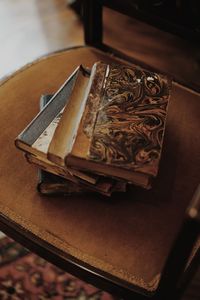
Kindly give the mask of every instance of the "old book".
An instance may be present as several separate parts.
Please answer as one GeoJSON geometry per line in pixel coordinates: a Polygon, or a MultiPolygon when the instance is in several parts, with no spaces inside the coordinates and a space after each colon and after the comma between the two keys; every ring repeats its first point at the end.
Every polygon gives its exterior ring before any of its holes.
{"type": "Polygon", "coordinates": [[[53,137],[49,145],[47,155],[48,159],[60,166],[65,166],[65,158],[71,151],[74,141],[80,120],[82,116],[86,99],[89,91],[93,76],[94,70],[91,75],[85,72],[84,68],[80,68],[77,76],[75,82],[74,87],[67,103],[60,119],[59,123],[54,132],[53,137]]]}
{"type": "MultiPolygon", "coordinates": [[[[99,194],[99,191],[88,188],[86,186],[78,185],[72,182],[62,178],[61,177],[45,171],[40,169],[38,171],[38,175],[39,179],[38,182],[37,189],[41,194],[46,195],[61,195],[65,196],[81,194],[98,192],[99,194]]],[[[116,182],[112,189],[112,191],[104,192],[100,193],[106,196],[111,196],[112,193],[119,192],[126,192],[126,188],[127,184],[124,182],[117,181],[119,182],[116,182]]]]}
{"type": "MultiPolygon", "coordinates": [[[[82,116],[71,151],[65,157],[65,164],[69,167],[80,170],[89,170],[95,173],[122,179],[145,188],[150,188],[151,178],[157,175],[161,154],[165,128],[167,111],[169,101],[171,85],[170,80],[165,76],[142,69],[139,67],[120,64],[112,64],[108,65],[99,61],[94,66],[87,96],[82,116]]],[[[79,89],[75,84],[74,89],[79,89]]]]}
{"type": "MultiPolygon", "coordinates": [[[[16,138],[15,143],[18,148],[33,156],[39,160],[44,164],[48,163],[47,156],[48,148],[52,138],[63,112],[64,108],[68,101],[73,88],[74,84],[79,73],[81,67],[78,67],[55,94],[51,98],[44,108],[38,114],[28,126],[24,129],[20,135],[16,138]]],[[[94,174],[89,174],[75,170],[70,170],[65,167],[65,173],[75,174],[74,175],[93,184],[95,184],[98,178],[98,176],[94,174]]],[[[85,72],[89,72],[86,69],[85,72]]]]}
{"type": "Polygon", "coordinates": [[[28,162],[37,166],[37,167],[46,171],[53,174],[65,179],[70,180],[70,181],[75,183],[78,184],[78,177],[75,176],[64,168],[61,168],[55,164],[54,164],[47,160],[41,160],[32,154],[26,153],[25,156],[28,162]]]}
{"type": "MultiPolygon", "coordinates": [[[[80,176],[76,176],[76,174],[79,175],[79,171],[76,171],[72,174],[67,168],[63,168],[57,165],[45,158],[41,159],[34,155],[27,152],[25,155],[28,162],[38,167],[43,171],[43,175],[40,179],[38,190],[42,193],[47,194],[47,193],[56,194],[62,194],[72,193],[79,193],[85,191],[89,192],[90,191],[97,192],[107,196],[109,196],[115,191],[124,191],[126,188],[126,184],[118,182],[109,178],[102,178],[98,175],[98,180],[95,185],[90,183],[89,180],[87,181],[81,179],[80,176]],[[50,175],[46,177],[45,175],[50,173],[53,176],[50,175]],[[52,183],[50,179],[54,179],[52,183]],[[53,187],[56,189],[53,192],[53,187]],[[49,188],[47,187],[49,183],[49,188]],[[70,185],[70,187],[67,186],[70,185]]],[[[40,101],[40,109],[42,109],[50,100],[52,96],[50,95],[42,95],[40,101]]]]}
{"type": "Polygon", "coordinates": [[[87,181],[80,178],[80,177],[76,176],[73,174],[71,174],[64,169],[61,172],[61,169],[55,164],[50,163],[52,162],[45,163],[38,159],[34,156],[33,155],[25,154],[28,162],[45,171],[52,174],[56,175],[60,178],[60,182],[65,183],[64,179],[71,182],[71,183],[75,184],[79,187],[84,188],[91,191],[97,192],[104,195],[109,196],[116,190],[119,191],[123,191],[127,188],[125,183],[120,183],[117,181],[113,179],[100,176],[98,176],[98,180],[96,184],[92,184],[87,181]]]}
{"type": "Polygon", "coordinates": [[[91,193],[91,190],[88,189],[84,187],[84,188],[72,182],[62,178],[58,176],[40,169],[38,171],[39,182],[38,180],[37,190],[43,195],[62,195],[67,196],[75,194],[91,193]]]}
{"type": "MultiPolygon", "coordinates": [[[[22,132],[16,139],[15,142],[16,146],[22,150],[35,154],[37,153],[41,156],[46,156],[42,149],[35,147],[34,144],[40,136],[48,127],[55,118],[59,118],[62,111],[71,93],[72,88],[74,84],[79,68],[77,68],[69,78],[65,82],[59,90],[54,95],[45,107],[45,108],[41,110],[38,114],[22,132]]],[[[57,122],[55,120],[55,127],[57,122]]],[[[52,130],[53,131],[54,127],[52,130]]]]}

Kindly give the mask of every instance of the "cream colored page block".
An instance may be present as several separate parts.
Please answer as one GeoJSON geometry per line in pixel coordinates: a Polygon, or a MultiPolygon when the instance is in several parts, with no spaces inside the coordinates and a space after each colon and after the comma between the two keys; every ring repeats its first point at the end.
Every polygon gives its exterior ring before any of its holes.
{"type": "Polygon", "coordinates": [[[49,146],[48,153],[48,158],[58,164],[64,167],[65,163],[65,158],[70,152],[74,142],[80,121],[84,108],[85,103],[87,98],[89,82],[90,78],[83,75],[84,74],[80,71],[77,78],[75,85],[68,103],[65,108],[59,123],[56,129],[52,140],[49,146]]]}

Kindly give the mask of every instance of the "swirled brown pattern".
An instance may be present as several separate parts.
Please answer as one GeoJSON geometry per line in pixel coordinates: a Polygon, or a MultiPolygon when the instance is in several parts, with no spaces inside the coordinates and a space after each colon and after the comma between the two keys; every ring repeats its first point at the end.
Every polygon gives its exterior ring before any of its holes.
{"type": "Polygon", "coordinates": [[[89,156],[88,158],[96,161],[142,172],[155,176],[157,174],[163,139],[170,86],[166,77],[135,67],[123,65],[113,65],[109,65],[109,71],[105,79],[103,95],[99,106],[90,147],[89,156]]]}
{"type": "Polygon", "coordinates": [[[101,99],[102,94],[103,86],[105,75],[107,65],[102,63],[97,63],[93,66],[95,67],[94,74],[95,75],[91,74],[92,78],[92,83],[89,95],[87,100],[86,111],[85,111],[83,128],[84,132],[89,139],[92,135],[93,131],[93,127],[95,123],[95,119],[97,114],[98,109],[101,99]]]}

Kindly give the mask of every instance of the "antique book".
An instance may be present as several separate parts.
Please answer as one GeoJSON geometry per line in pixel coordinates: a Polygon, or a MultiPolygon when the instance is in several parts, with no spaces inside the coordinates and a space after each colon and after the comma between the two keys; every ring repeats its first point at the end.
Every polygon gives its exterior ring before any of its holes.
{"type": "MultiPolygon", "coordinates": [[[[126,180],[128,182],[147,188],[151,186],[151,178],[157,176],[165,129],[167,111],[170,95],[171,83],[169,79],[163,75],[148,71],[136,66],[132,66],[120,64],[107,64],[102,62],[98,62],[93,66],[89,85],[83,100],[84,109],[82,115],[74,140],[73,145],[64,158],[66,166],[74,169],[88,171],[98,174],[126,180]]],[[[73,90],[78,88],[75,84],[73,90]]],[[[64,120],[62,116],[60,123],[64,120]]]]}
{"type": "MultiPolygon", "coordinates": [[[[79,66],[65,82],[61,87],[51,98],[45,106],[15,140],[15,145],[20,149],[29,154],[27,157],[33,156],[43,164],[49,164],[47,156],[48,148],[52,138],[63,112],[64,108],[68,101],[77,77],[81,68],[81,74],[83,69],[79,66]]],[[[89,174],[75,170],[70,170],[65,167],[64,173],[68,174],[69,173],[89,182],[95,184],[98,178],[98,176],[94,174],[89,174]]],[[[61,173],[63,174],[63,170],[60,170],[58,174],[61,173]]],[[[88,72],[87,69],[83,72],[88,72]]],[[[56,167],[59,169],[59,166],[56,167]]],[[[56,170],[56,168],[53,169],[56,170]]]]}
{"type": "Polygon", "coordinates": [[[42,169],[71,181],[75,184],[80,185],[110,196],[114,190],[126,190],[127,183],[134,184],[146,188],[151,187],[151,179],[157,175],[161,156],[171,86],[171,82],[166,76],[143,69],[137,66],[121,64],[107,64],[103,62],[98,62],[93,65],[91,72],[81,66],[78,67],[61,88],[50,100],[36,117],[22,133],[16,138],[16,146],[24,151],[28,161],[42,169]]]}
{"type": "Polygon", "coordinates": [[[93,71],[91,75],[87,72],[86,73],[84,68],[80,67],[80,69],[77,75],[74,86],[77,88],[73,88],[71,94],[67,103],[60,118],[58,125],[56,128],[48,148],[47,156],[49,160],[61,166],[65,166],[65,157],[71,151],[79,124],[83,113],[84,107],[85,102],[87,98],[88,92],[89,91],[93,76],[93,71]]]}
{"type": "MultiPolygon", "coordinates": [[[[79,175],[79,171],[76,171],[72,174],[67,168],[63,168],[53,163],[47,159],[43,158],[42,160],[36,156],[26,152],[25,156],[28,162],[36,166],[42,170],[39,174],[41,175],[41,172],[44,171],[40,177],[40,181],[38,189],[41,193],[48,194],[60,194],[79,193],[84,191],[91,192],[97,192],[107,196],[111,196],[112,192],[119,191],[126,191],[126,183],[123,182],[121,183],[111,179],[98,176],[98,180],[97,180],[96,184],[90,182],[89,177],[87,181],[81,179],[79,175]],[[53,175],[44,176],[48,174],[52,174],[53,175]],[[52,183],[50,179],[54,179],[52,183]],[[52,189],[55,187],[55,190],[52,189]],[[70,187],[67,186],[70,185],[70,187]]],[[[42,110],[45,105],[50,101],[52,95],[42,95],[40,101],[40,109],[42,110]]],[[[87,174],[84,175],[87,176],[87,174]]]]}
{"type": "Polygon", "coordinates": [[[53,96],[48,103],[37,115],[15,140],[16,146],[22,150],[29,152],[33,154],[38,154],[46,157],[45,152],[41,151],[44,150],[36,147],[35,144],[38,139],[42,133],[44,133],[53,120],[55,120],[52,130],[53,132],[59,119],[62,111],[68,100],[72,90],[76,77],[78,73],[79,66],[73,73],[65,82],[62,86],[53,96]]]}
{"type": "Polygon", "coordinates": [[[39,168],[38,173],[38,179],[37,190],[43,195],[60,195],[65,196],[89,193],[96,192],[100,193],[106,196],[111,196],[112,193],[119,192],[126,192],[126,190],[127,184],[124,182],[116,181],[115,185],[111,189],[106,192],[102,191],[103,192],[99,192],[99,190],[92,189],[86,186],[78,185],[77,184],[60,177],[56,175],[45,171],[39,168]]]}
{"type": "Polygon", "coordinates": [[[38,179],[37,190],[43,195],[53,195],[51,196],[57,195],[70,196],[68,195],[79,194],[88,193],[92,191],[88,189],[84,187],[84,188],[72,182],[62,178],[58,176],[40,169],[38,171],[38,179]]]}
{"type": "MultiPolygon", "coordinates": [[[[62,184],[67,182],[67,183],[71,182],[74,186],[76,185],[79,190],[79,186],[82,190],[84,189],[99,193],[107,196],[111,196],[111,194],[115,191],[122,191],[126,190],[126,182],[117,182],[119,181],[113,179],[100,176],[98,176],[98,180],[97,180],[96,184],[92,184],[85,180],[81,179],[81,178],[69,173],[69,172],[64,174],[58,170],[58,169],[57,165],[53,165],[45,164],[35,157],[31,155],[25,153],[27,161],[38,168],[57,176],[59,179],[57,183],[62,184]]],[[[63,172],[67,172],[64,169],[63,172]]]]}

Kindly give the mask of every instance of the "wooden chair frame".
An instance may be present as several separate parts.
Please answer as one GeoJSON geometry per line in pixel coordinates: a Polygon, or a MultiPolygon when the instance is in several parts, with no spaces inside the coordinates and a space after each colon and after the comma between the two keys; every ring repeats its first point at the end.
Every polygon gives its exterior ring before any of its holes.
{"type": "MultiPolygon", "coordinates": [[[[200,232],[200,185],[199,185],[189,206],[186,212],[185,219],[169,256],[163,271],[157,293],[151,299],[170,299],[172,295],[178,299],[183,293],[183,292],[190,281],[194,272],[195,272],[200,261],[200,251],[198,250],[189,267],[185,270],[189,256],[198,237],[200,232]]],[[[159,69],[153,68],[140,61],[140,62],[131,57],[127,56],[121,52],[104,44],[103,41],[103,7],[106,6],[119,12],[127,15],[131,17],[137,17],[152,24],[151,20],[146,16],[138,15],[137,11],[130,4],[126,5],[119,1],[103,1],[99,0],[95,1],[89,0],[83,0],[84,31],[85,44],[104,50],[130,62],[149,68],[153,71],[160,71],[159,69]]],[[[164,29],[168,29],[164,24],[159,23],[160,27],[164,29]]],[[[140,299],[140,296],[133,294],[134,299],[140,299]]],[[[197,87],[191,86],[195,89],[197,87]]]]}

